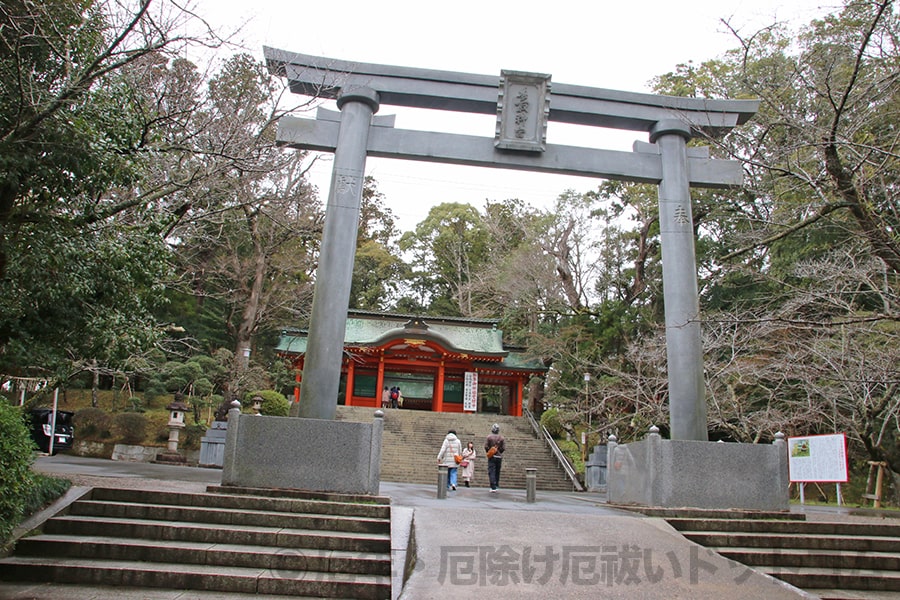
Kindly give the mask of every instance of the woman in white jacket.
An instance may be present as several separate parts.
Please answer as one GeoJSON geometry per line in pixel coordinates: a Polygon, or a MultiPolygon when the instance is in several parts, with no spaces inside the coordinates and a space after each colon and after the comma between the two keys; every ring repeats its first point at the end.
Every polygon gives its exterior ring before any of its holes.
{"type": "Polygon", "coordinates": [[[448,467],[448,480],[447,484],[448,490],[456,490],[458,467],[455,457],[462,454],[462,442],[457,438],[455,430],[450,430],[443,441],[440,451],[437,457],[438,465],[444,465],[448,467]]]}

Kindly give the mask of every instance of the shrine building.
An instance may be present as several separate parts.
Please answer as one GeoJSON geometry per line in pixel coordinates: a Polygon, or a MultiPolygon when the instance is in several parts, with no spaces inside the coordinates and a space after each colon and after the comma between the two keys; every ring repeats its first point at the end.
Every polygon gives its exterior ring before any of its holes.
{"type": "MultiPolygon", "coordinates": [[[[399,387],[403,397],[402,409],[457,413],[479,412],[521,416],[527,387],[533,377],[543,377],[549,369],[536,360],[530,360],[518,349],[504,346],[497,320],[447,317],[422,317],[350,310],[346,322],[338,404],[380,408],[383,388],[399,387]]],[[[302,402],[302,372],[307,344],[307,330],[290,329],[283,331],[275,352],[290,361],[297,373],[294,402],[302,402]]]]}

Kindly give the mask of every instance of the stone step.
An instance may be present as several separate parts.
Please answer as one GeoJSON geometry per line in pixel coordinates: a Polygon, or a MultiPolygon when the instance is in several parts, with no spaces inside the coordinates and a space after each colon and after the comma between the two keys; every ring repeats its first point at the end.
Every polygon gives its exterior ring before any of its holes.
{"type": "Polygon", "coordinates": [[[390,522],[386,519],[377,519],[331,514],[327,515],[308,513],[284,512],[214,507],[184,506],[131,502],[121,502],[106,500],[82,500],[75,503],[70,507],[69,514],[73,516],[82,516],[187,523],[206,523],[224,525],[260,526],[312,530],[326,530],[334,532],[390,533],[390,522]]]}
{"type": "Polygon", "coordinates": [[[679,531],[701,532],[706,531],[717,532],[752,533],[756,532],[817,535],[833,535],[900,538],[900,524],[886,523],[838,522],[794,520],[734,519],[692,518],[688,519],[671,518],[666,520],[679,531]]]}
{"type": "MultiPolygon", "coordinates": [[[[484,441],[493,423],[499,423],[509,449],[504,459],[501,480],[502,486],[511,489],[525,489],[525,468],[537,468],[538,489],[553,491],[572,491],[574,486],[542,440],[537,438],[525,418],[484,414],[435,413],[402,409],[389,409],[385,412],[381,477],[382,481],[393,481],[431,485],[437,481],[436,457],[447,431],[454,428],[463,444],[473,441],[479,454],[476,464],[476,482],[481,481],[487,486],[487,461],[483,454],[484,441]]],[[[338,406],[335,419],[370,423],[376,410],[370,408],[338,406]]]]}
{"type": "Polygon", "coordinates": [[[231,544],[214,544],[198,542],[167,540],[145,540],[115,537],[59,535],[42,534],[22,539],[16,546],[16,554],[20,556],[93,559],[215,565],[293,571],[311,571],[353,573],[389,576],[391,571],[390,555],[385,553],[368,553],[312,548],[288,548],[231,544]]]}
{"type": "Polygon", "coordinates": [[[900,572],[900,552],[858,552],[842,550],[821,550],[799,549],[732,547],[712,548],[728,558],[749,566],[777,565],[785,568],[806,567],[858,570],[864,569],[900,572]]]}
{"type": "Polygon", "coordinates": [[[826,589],[869,590],[887,592],[900,592],[900,573],[892,571],[862,569],[845,571],[826,568],[787,568],[779,566],[760,566],[754,568],[776,578],[791,584],[799,588],[814,592],[818,589],[826,589]]]}
{"type": "Polygon", "coordinates": [[[645,507],[608,504],[612,506],[653,517],[662,518],[677,528],[690,530],[693,523],[716,523],[716,527],[722,527],[727,529],[727,525],[719,523],[724,520],[729,522],[747,520],[757,521],[762,520],[774,520],[805,521],[807,516],[803,513],[798,513],[787,511],[767,511],[736,509],[707,509],[691,507],[666,508],[662,507],[645,507]]]}
{"type": "Polygon", "coordinates": [[[681,532],[686,538],[707,547],[734,547],[823,550],[833,550],[857,552],[895,552],[900,546],[900,538],[881,536],[875,537],[846,535],[824,536],[820,534],[792,534],[772,533],[759,531],[750,533],[708,532],[681,532]]]}
{"type": "Polygon", "coordinates": [[[674,518],[668,518],[668,522],[688,539],[714,550],[726,557],[803,589],[819,597],[853,599],[875,598],[874,593],[890,594],[900,590],[900,524],[883,523],[808,521],[783,519],[674,518]]]}
{"type": "Polygon", "coordinates": [[[360,505],[364,508],[385,511],[378,514],[372,514],[367,516],[389,516],[390,498],[385,496],[374,496],[366,494],[353,494],[291,489],[256,488],[241,486],[223,486],[211,485],[207,487],[207,493],[235,496],[245,496],[257,502],[259,498],[268,499],[277,499],[284,498],[288,499],[311,500],[343,507],[360,505]]]}
{"type": "Polygon", "coordinates": [[[307,571],[156,562],[127,561],[13,556],[0,561],[0,572],[4,581],[47,581],[108,586],[125,586],[187,590],[194,589],[225,592],[338,598],[380,599],[390,598],[391,581],[389,576],[345,573],[311,572],[307,571]]]}
{"type": "Polygon", "coordinates": [[[897,600],[897,594],[889,591],[865,590],[832,589],[824,588],[818,588],[814,590],[815,596],[821,600],[897,600]]]}
{"type": "Polygon", "coordinates": [[[254,546],[270,546],[299,549],[314,548],[355,552],[372,552],[381,553],[390,551],[390,533],[343,532],[308,529],[293,529],[276,526],[250,526],[231,524],[226,528],[217,523],[193,523],[69,515],[54,517],[45,524],[44,531],[49,534],[138,538],[150,540],[169,540],[212,543],[231,543],[254,546]]]}
{"type": "Polygon", "coordinates": [[[283,490],[273,496],[248,488],[201,494],[104,489],[96,489],[71,504],[66,510],[44,522],[41,530],[19,540],[15,554],[0,561],[0,580],[50,582],[60,584],[145,587],[323,598],[391,598],[391,549],[390,506],[386,498],[365,496],[365,502],[347,502],[355,497],[329,493],[327,500],[313,500],[318,493],[283,490]]]}
{"type": "MultiPolygon", "coordinates": [[[[251,488],[239,488],[231,486],[209,486],[206,494],[196,494],[180,492],[154,492],[153,499],[155,503],[185,507],[194,506],[242,510],[263,510],[290,513],[327,514],[379,519],[390,519],[389,498],[362,495],[352,496],[291,490],[262,490],[251,488]]],[[[107,488],[95,488],[90,495],[91,500],[100,501],[146,503],[147,492],[139,490],[107,488]]]]}

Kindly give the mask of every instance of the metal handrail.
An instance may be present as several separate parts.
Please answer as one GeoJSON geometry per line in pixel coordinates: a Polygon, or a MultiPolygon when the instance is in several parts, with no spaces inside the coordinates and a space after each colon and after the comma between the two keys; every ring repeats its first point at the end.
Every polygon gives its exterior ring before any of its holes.
{"type": "Polygon", "coordinates": [[[580,492],[585,490],[579,481],[574,468],[562,452],[547,429],[538,423],[532,413],[528,408],[523,407],[523,412],[531,425],[536,437],[543,438],[544,442],[548,445],[558,462],[572,482],[575,490],[580,492]]]}

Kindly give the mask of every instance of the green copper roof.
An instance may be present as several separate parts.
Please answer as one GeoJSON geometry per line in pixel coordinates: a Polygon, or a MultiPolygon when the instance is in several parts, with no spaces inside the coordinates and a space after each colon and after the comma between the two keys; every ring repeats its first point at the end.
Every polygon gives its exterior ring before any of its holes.
{"type": "MultiPolygon", "coordinates": [[[[343,344],[353,346],[378,345],[393,337],[435,337],[453,350],[478,354],[506,354],[502,340],[502,331],[492,326],[487,327],[480,324],[467,325],[463,323],[438,320],[433,322],[428,319],[411,319],[403,317],[383,316],[379,318],[348,316],[343,344]]],[[[302,353],[306,351],[306,331],[283,331],[276,350],[281,352],[302,353]]]]}
{"type": "MultiPolygon", "coordinates": [[[[493,364],[515,369],[544,369],[539,361],[526,359],[523,353],[504,350],[501,330],[496,327],[497,320],[473,320],[450,317],[421,317],[410,315],[386,314],[351,311],[347,317],[344,344],[348,346],[380,345],[392,339],[415,338],[430,338],[453,351],[474,355],[503,357],[503,362],[493,364]]],[[[302,330],[287,330],[282,332],[275,351],[294,354],[304,354],[307,348],[307,332],[302,330]]]]}

